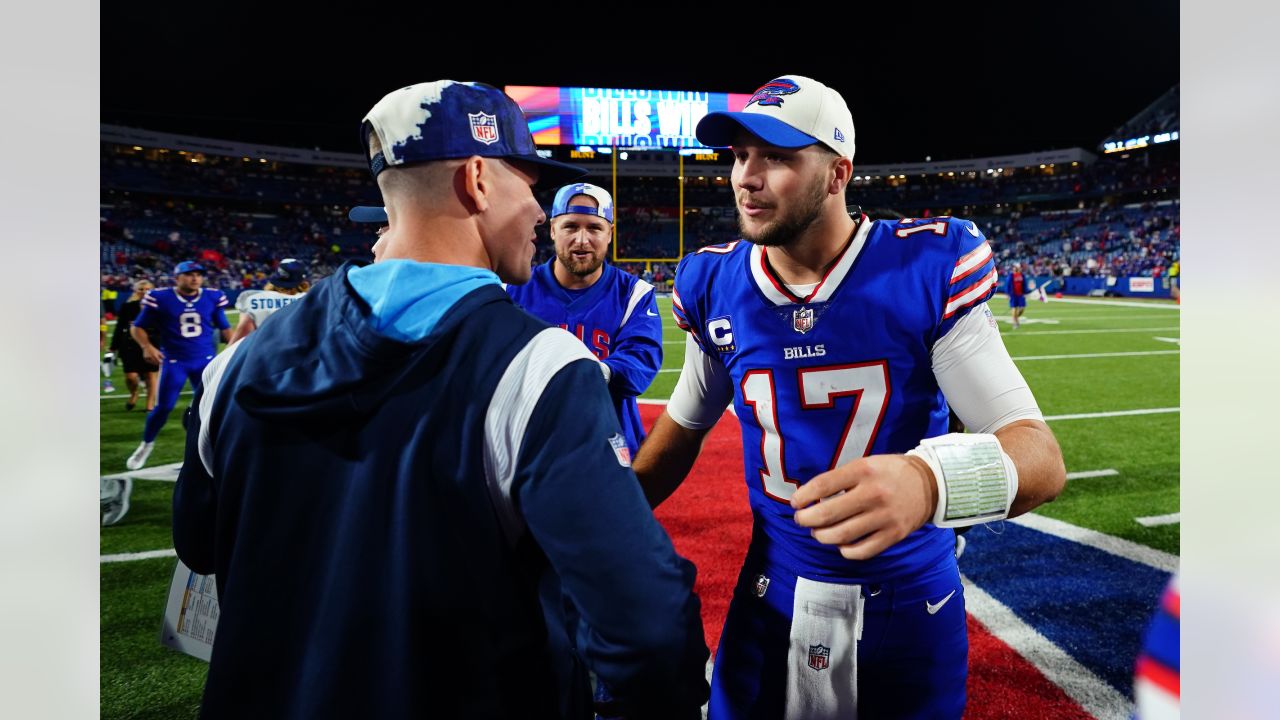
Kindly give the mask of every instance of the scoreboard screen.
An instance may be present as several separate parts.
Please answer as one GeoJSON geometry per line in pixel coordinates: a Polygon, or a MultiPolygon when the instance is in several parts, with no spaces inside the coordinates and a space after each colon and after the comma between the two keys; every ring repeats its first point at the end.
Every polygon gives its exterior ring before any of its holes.
{"type": "Polygon", "coordinates": [[[616,145],[621,147],[686,148],[705,147],[695,139],[694,130],[699,120],[711,111],[740,111],[752,95],[748,93],[717,93],[707,92],[535,86],[505,86],[505,92],[518,102],[526,116],[535,141],[539,145],[616,145]]]}

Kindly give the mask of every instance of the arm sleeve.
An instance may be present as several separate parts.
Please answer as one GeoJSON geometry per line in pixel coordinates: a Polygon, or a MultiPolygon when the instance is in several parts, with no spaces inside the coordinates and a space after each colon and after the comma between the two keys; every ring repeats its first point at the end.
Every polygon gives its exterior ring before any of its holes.
{"type": "Polygon", "coordinates": [[[734,396],[734,387],[728,372],[721,363],[704,353],[691,335],[686,340],[685,361],[678,381],[666,409],[669,416],[678,424],[687,429],[705,429],[715,425],[734,396]]]}
{"type": "Polygon", "coordinates": [[[939,338],[946,336],[955,324],[978,306],[985,303],[995,292],[998,286],[998,277],[993,253],[985,237],[972,221],[956,219],[949,221],[950,232],[957,238],[956,261],[947,267],[950,272],[946,302],[937,334],[939,338]]]}
{"type": "Polygon", "coordinates": [[[579,633],[582,653],[619,705],[657,717],[699,717],[699,708],[709,695],[705,677],[707,650],[701,624],[699,599],[693,594],[694,566],[676,554],[669,538],[654,517],[629,466],[617,454],[609,439],[620,434],[618,422],[598,369],[590,361],[575,361],[558,372],[546,385],[529,420],[518,461],[513,490],[523,521],[561,580],[563,592],[578,609],[585,627],[579,633]]]}
{"type": "Polygon", "coordinates": [[[975,307],[953,326],[950,332],[935,344],[932,353],[932,367],[940,389],[956,414],[971,432],[991,433],[1014,421],[1025,419],[1043,420],[1043,416],[1030,389],[1005,348],[989,308],[984,303],[975,307]]]}
{"type": "Polygon", "coordinates": [[[614,341],[610,355],[602,361],[607,367],[606,379],[613,393],[625,396],[637,396],[643,393],[655,379],[663,361],[662,327],[654,293],[651,289],[625,318],[614,341]]]}
{"type": "Polygon", "coordinates": [[[225,294],[219,293],[218,300],[213,314],[213,318],[215,326],[221,329],[229,329],[230,325],[226,317],[224,309],[230,304],[225,294]]]}

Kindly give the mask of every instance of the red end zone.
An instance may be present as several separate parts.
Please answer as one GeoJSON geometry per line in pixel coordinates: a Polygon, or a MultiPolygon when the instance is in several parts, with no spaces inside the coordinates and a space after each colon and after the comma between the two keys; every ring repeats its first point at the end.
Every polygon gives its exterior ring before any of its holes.
{"type": "MultiPolygon", "coordinates": [[[[698,570],[696,589],[702,601],[702,614],[708,645],[716,648],[731,595],[750,538],[751,516],[746,494],[740,433],[736,418],[728,413],[710,432],[701,454],[687,481],[655,512],[671,536],[678,552],[695,564],[698,570]]],[[[969,621],[970,665],[966,718],[978,719],[1033,716],[1048,720],[1087,719],[1092,717],[1008,645],[993,636],[970,615],[969,621]]],[[[663,408],[658,405],[640,405],[644,426],[651,427],[663,408]]]]}

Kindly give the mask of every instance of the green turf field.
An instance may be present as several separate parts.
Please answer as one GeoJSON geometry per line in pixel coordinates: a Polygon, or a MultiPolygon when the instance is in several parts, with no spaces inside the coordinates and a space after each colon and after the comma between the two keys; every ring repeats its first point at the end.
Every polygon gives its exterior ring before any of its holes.
{"type": "MultiPolygon", "coordinates": [[[[990,305],[1001,321],[1006,345],[1028,381],[1063,448],[1068,473],[1115,471],[1109,475],[1070,480],[1062,496],[1039,513],[1176,554],[1179,550],[1180,525],[1175,521],[1147,526],[1137,521],[1179,512],[1179,310],[1168,303],[1029,302],[1022,329],[1009,330],[1006,300],[997,297],[990,305]],[[1113,414],[1141,410],[1160,411],[1144,414],[1113,414]]],[[[203,683],[204,663],[159,646],[158,635],[173,558],[101,563],[101,715],[105,718],[194,718],[203,683]]],[[[172,483],[136,479],[131,508],[121,524],[101,531],[101,554],[113,555],[171,548],[170,511],[172,483]]],[[[118,369],[113,379],[117,392],[101,396],[101,472],[105,475],[124,471],[124,461],[140,441],[144,411],[124,411],[125,383],[118,369]]],[[[683,359],[684,337],[669,319],[670,300],[659,299],[666,329],[664,367],[644,398],[665,399],[673,388],[683,359]]],[[[180,461],[184,442],[179,415],[192,396],[185,394],[159,437],[148,467],[180,461]]]]}

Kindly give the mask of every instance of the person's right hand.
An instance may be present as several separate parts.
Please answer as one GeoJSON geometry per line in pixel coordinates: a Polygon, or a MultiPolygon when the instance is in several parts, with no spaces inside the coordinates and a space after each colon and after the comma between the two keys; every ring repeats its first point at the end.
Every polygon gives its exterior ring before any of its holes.
{"type": "Polygon", "coordinates": [[[147,362],[156,365],[161,365],[163,361],[164,357],[163,353],[154,345],[149,345],[141,349],[147,362]]]}

